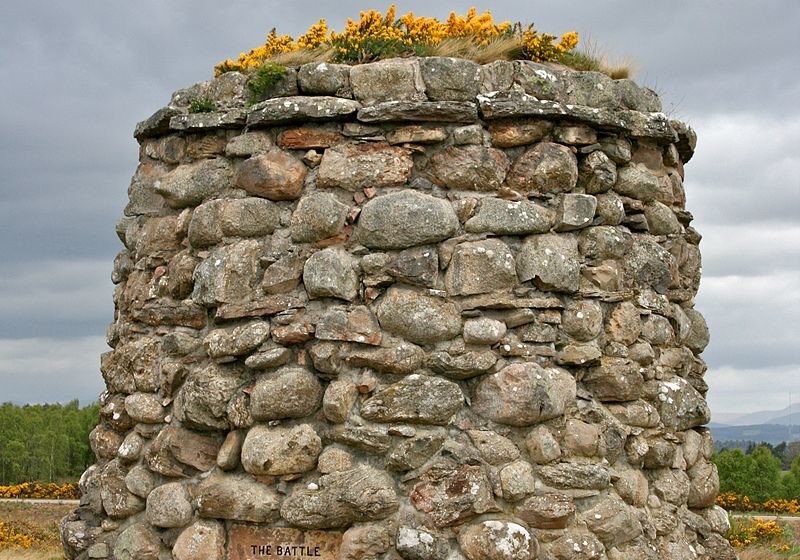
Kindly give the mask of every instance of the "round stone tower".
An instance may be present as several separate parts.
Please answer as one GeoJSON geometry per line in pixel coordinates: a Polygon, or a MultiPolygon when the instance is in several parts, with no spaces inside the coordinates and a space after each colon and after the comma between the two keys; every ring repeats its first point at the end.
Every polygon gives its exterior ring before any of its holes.
{"type": "Polygon", "coordinates": [[[702,351],[708,342],[706,323],[693,306],[700,278],[699,236],[685,207],[684,164],[692,157],[696,136],[686,125],[666,119],[656,94],[629,81],[522,61],[478,65],[465,59],[431,58],[390,60],[357,66],[317,63],[289,69],[265,102],[246,105],[246,76],[233,72],[174,93],[170,104],[136,127],[141,157],[117,231],[124,247],[113,263],[115,313],[101,367],[105,382],[100,423],[90,436],[97,461],[81,478],[81,506],[61,524],[68,557],[128,560],[240,560],[265,558],[423,560],[730,559],[726,513],[714,505],[719,484],[712,453],[702,351]],[[214,112],[191,112],[202,99],[214,112]]]}

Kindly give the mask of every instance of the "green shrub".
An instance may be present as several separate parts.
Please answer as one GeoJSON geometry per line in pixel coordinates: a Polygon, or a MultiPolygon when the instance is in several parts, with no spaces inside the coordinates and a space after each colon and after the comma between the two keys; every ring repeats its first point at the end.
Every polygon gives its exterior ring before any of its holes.
{"type": "Polygon", "coordinates": [[[334,50],[333,61],[342,63],[359,64],[385,59],[412,55],[417,56],[428,56],[433,46],[417,43],[409,45],[400,38],[388,37],[364,37],[357,40],[347,36],[343,36],[329,41],[334,50]]]}
{"type": "Polygon", "coordinates": [[[207,113],[215,111],[216,107],[214,101],[208,98],[196,98],[191,101],[189,108],[189,113],[207,113]]]}
{"type": "Polygon", "coordinates": [[[714,456],[713,461],[717,465],[720,483],[720,493],[731,492],[745,496],[754,501],[761,502],[783,495],[784,487],[781,480],[780,460],[775,457],[767,447],[758,446],[748,456],[740,449],[724,450],[714,456]]]}
{"type": "Polygon", "coordinates": [[[247,83],[247,86],[250,92],[250,103],[256,103],[268,98],[270,93],[276,84],[285,78],[287,71],[286,67],[272,63],[265,63],[257,69],[253,75],[247,83]]]}

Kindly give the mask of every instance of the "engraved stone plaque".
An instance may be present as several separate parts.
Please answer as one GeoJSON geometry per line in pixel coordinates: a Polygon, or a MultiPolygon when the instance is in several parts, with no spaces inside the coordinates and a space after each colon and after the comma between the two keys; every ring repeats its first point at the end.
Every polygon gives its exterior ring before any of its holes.
{"type": "Polygon", "coordinates": [[[310,530],[306,531],[290,528],[277,528],[259,527],[247,525],[235,525],[230,529],[228,544],[228,560],[292,559],[297,560],[338,560],[342,537],[342,533],[338,532],[310,530]]]}

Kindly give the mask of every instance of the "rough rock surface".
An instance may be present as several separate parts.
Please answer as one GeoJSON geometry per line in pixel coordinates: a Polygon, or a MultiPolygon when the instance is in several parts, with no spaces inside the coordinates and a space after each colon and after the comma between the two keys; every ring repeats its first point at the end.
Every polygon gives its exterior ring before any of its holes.
{"type": "Polygon", "coordinates": [[[515,162],[508,174],[508,184],[513,188],[525,191],[533,190],[543,193],[559,193],[569,191],[575,187],[578,177],[577,160],[574,154],[566,147],[562,145],[548,142],[541,142],[522,154],[515,162]]]}
{"type": "Polygon", "coordinates": [[[343,231],[348,211],[347,206],[339,201],[333,194],[321,192],[316,192],[304,197],[300,200],[296,209],[292,214],[291,229],[292,240],[296,242],[313,242],[338,235],[343,231]]]}
{"type": "Polygon", "coordinates": [[[565,412],[567,405],[574,401],[576,393],[575,381],[569,373],[562,369],[554,368],[545,369],[534,363],[523,363],[508,366],[496,373],[487,376],[476,386],[473,398],[473,408],[478,414],[496,422],[516,426],[524,426],[533,425],[560,416],[565,412]]]}
{"type": "Polygon", "coordinates": [[[360,467],[350,470],[336,472],[320,477],[318,484],[311,488],[296,487],[294,492],[285,499],[281,508],[281,516],[294,525],[306,528],[316,528],[323,529],[350,526],[353,522],[385,519],[396,511],[399,506],[394,485],[389,475],[369,467],[360,467]]]}
{"type": "Polygon", "coordinates": [[[168,483],[157,487],[147,497],[146,515],[150,524],[156,527],[169,528],[186,526],[193,516],[193,510],[188,491],[181,483],[168,483]]]}
{"type": "Polygon", "coordinates": [[[553,211],[546,207],[527,200],[515,201],[509,201],[497,198],[483,198],[475,214],[465,224],[466,231],[472,233],[494,233],[500,235],[522,235],[536,233],[546,233],[553,225],[555,218],[553,211]]]}
{"type": "Polygon", "coordinates": [[[459,467],[452,465],[444,464],[434,466],[423,475],[410,494],[411,501],[416,509],[429,515],[434,525],[438,527],[445,527],[457,524],[463,520],[484,513],[498,511],[498,506],[494,499],[491,484],[484,469],[479,466],[463,465],[459,467]]]}
{"type": "Polygon", "coordinates": [[[327,248],[313,254],[305,263],[303,275],[303,284],[310,298],[332,297],[352,302],[357,296],[359,284],[356,259],[346,251],[340,248],[327,248]]]}
{"type": "Polygon", "coordinates": [[[496,239],[463,243],[456,246],[445,276],[445,286],[450,295],[470,295],[497,291],[512,288],[517,284],[516,266],[512,252],[505,243],[496,239]]]}
{"type": "Polygon", "coordinates": [[[253,475],[281,475],[303,473],[314,468],[322,447],[320,439],[312,427],[306,424],[301,424],[292,428],[270,427],[259,425],[249,430],[242,446],[242,463],[245,470],[253,475]]]}
{"type": "Polygon", "coordinates": [[[392,287],[386,293],[378,305],[376,313],[382,328],[390,332],[417,344],[428,344],[453,338],[461,331],[462,324],[460,316],[455,305],[445,300],[425,295],[415,290],[398,287],[392,287]]]}
{"type": "Polygon", "coordinates": [[[517,272],[520,281],[525,282],[531,280],[541,289],[562,292],[573,292],[578,290],[580,283],[580,260],[576,238],[567,235],[543,234],[532,236],[526,239],[517,257],[517,272]]]}
{"type": "Polygon", "coordinates": [[[374,249],[399,249],[441,241],[453,235],[458,230],[458,220],[452,206],[443,199],[409,190],[378,197],[364,205],[359,218],[356,238],[363,244],[374,249]]]}
{"type": "Polygon", "coordinates": [[[470,560],[481,560],[485,558],[490,558],[500,560],[528,560],[538,557],[538,543],[535,536],[531,535],[526,528],[518,523],[491,520],[467,526],[459,534],[459,544],[466,557],[470,560]]]}
{"type": "Polygon", "coordinates": [[[435,377],[425,377],[413,374],[378,392],[365,401],[361,407],[361,414],[365,419],[377,422],[404,422],[437,425],[446,425],[456,411],[461,408],[463,401],[463,394],[456,383],[435,377]]]}
{"type": "Polygon", "coordinates": [[[258,523],[269,522],[277,520],[279,516],[280,498],[276,491],[269,485],[258,481],[248,474],[223,474],[216,472],[199,483],[196,493],[195,501],[199,515],[206,518],[226,519],[258,523]]]}
{"type": "Polygon", "coordinates": [[[436,183],[451,189],[486,191],[497,190],[503,183],[509,166],[507,156],[501,150],[472,145],[460,147],[451,147],[435,154],[431,159],[428,172],[432,180],[436,183]]]}
{"type": "Polygon", "coordinates": [[[226,539],[225,525],[219,522],[208,520],[200,520],[187,527],[178,537],[172,550],[174,560],[216,560],[224,558],[224,547],[226,539]]]}
{"type": "Polygon", "coordinates": [[[311,414],[320,406],[323,390],[317,376],[303,368],[287,366],[276,371],[267,373],[259,377],[250,393],[251,413],[255,420],[275,420],[285,418],[300,418],[311,414]]]}
{"type": "Polygon", "coordinates": [[[319,165],[318,186],[328,188],[340,188],[353,191],[369,187],[375,188],[401,186],[409,179],[413,165],[409,152],[405,149],[378,143],[368,144],[343,144],[326,150],[319,165]]]}
{"type": "Polygon", "coordinates": [[[236,180],[236,186],[245,190],[251,194],[273,200],[293,200],[299,198],[305,176],[307,172],[306,167],[297,159],[285,152],[275,150],[264,154],[251,157],[240,165],[236,180]]]}
{"type": "Polygon", "coordinates": [[[698,233],[691,227],[683,178],[696,144],[694,130],[664,116],[656,94],[628,80],[519,60],[486,64],[446,57],[408,58],[352,66],[317,62],[290,69],[265,101],[247,106],[247,75],[233,72],[176,92],[168,106],[136,126],[140,159],[116,233],[124,246],[113,263],[114,314],[100,368],[108,390],[100,397],[101,417],[89,440],[97,461],[81,478],[82,504],[60,527],[68,558],[218,560],[250,557],[256,534],[267,545],[280,538],[328,546],[318,557],[366,560],[584,560],[733,558],[725,513],[713,505],[720,483],[712,457],[703,352],[709,342],[708,325],[694,307],[701,269],[698,233]],[[189,114],[190,100],[208,96],[218,107],[213,113],[189,114]]]}

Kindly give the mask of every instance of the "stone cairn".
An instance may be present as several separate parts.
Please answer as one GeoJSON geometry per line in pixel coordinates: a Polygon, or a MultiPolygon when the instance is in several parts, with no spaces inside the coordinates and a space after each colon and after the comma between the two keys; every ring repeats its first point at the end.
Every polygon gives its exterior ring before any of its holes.
{"type": "Polygon", "coordinates": [[[448,58],[411,58],[353,66],[317,63],[291,68],[266,101],[248,107],[246,76],[234,72],[174,93],[170,104],[136,127],[141,158],[117,232],[124,245],[113,266],[116,310],[101,368],[107,387],[91,442],[98,461],[81,477],[81,506],[62,522],[62,539],[69,558],[210,560],[264,558],[435,560],[730,559],[726,513],[714,504],[719,484],[712,453],[703,359],[698,356],[708,342],[706,322],[692,307],[702,271],[698,235],[684,206],[683,165],[692,155],[697,137],[688,126],[665,118],[656,94],[629,81],[522,61],[486,64],[448,58]],[[191,113],[191,100],[213,99],[216,112],[191,113]]]}

